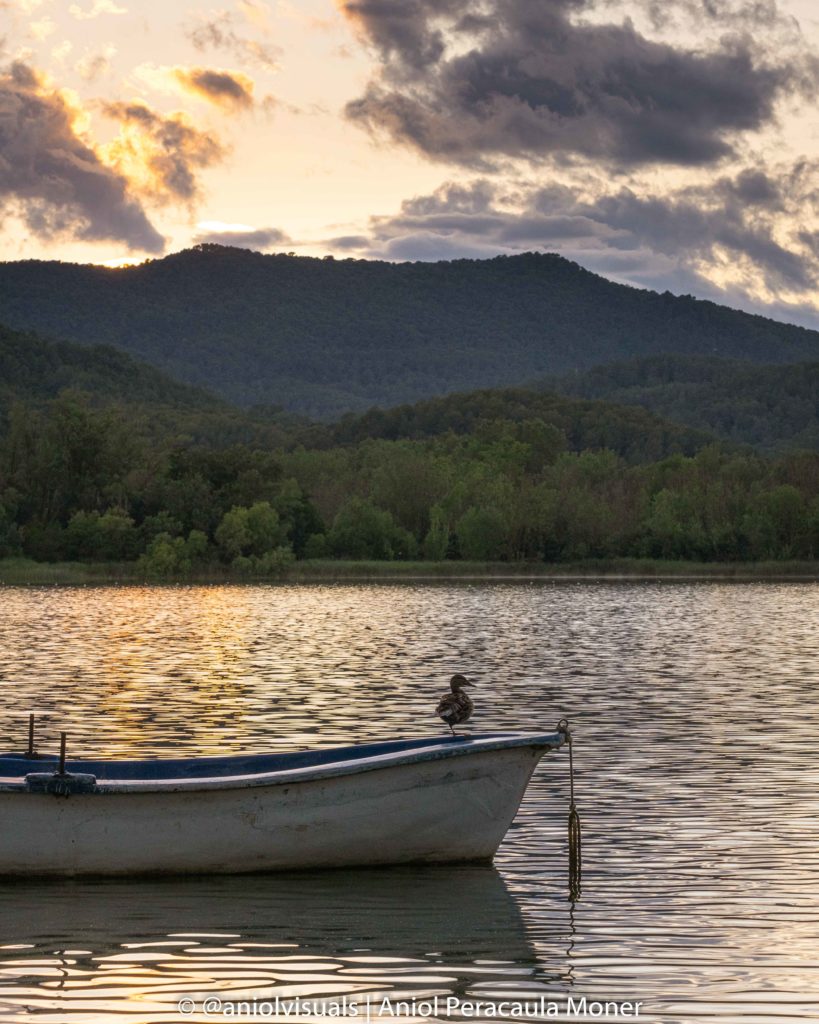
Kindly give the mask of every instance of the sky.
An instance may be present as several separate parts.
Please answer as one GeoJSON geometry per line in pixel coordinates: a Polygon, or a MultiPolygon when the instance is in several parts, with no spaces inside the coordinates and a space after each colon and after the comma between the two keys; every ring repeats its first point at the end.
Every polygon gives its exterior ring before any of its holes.
{"type": "Polygon", "coordinates": [[[618,282],[702,297],[790,321],[819,327],[819,7],[811,0],[216,0],[0,0],[0,260],[43,259],[121,265],[212,242],[271,252],[389,260],[481,258],[527,251],[556,252],[618,282]]]}

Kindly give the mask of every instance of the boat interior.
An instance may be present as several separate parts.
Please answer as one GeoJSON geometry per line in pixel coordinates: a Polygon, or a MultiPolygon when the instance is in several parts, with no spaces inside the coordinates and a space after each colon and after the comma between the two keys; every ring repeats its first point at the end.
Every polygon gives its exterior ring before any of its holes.
{"type": "MultiPolygon", "coordinates": [[[[384,755],[445,745],[470,743],[476,740],[501,738],[499,733],[428,737],[292,752],[218,757],[130,760],[104,759],[67,759],[65,767],[66,772],[93,775],[99,780],[152,780],[184,778],[212,778],[261,774],[372,758],[384,755]]],[[[58,757],[49,755],[3,754],[0,758],[0,778],[8,779],[21,778],[31,772],[43,773],[58,766],[58,757]]]]}

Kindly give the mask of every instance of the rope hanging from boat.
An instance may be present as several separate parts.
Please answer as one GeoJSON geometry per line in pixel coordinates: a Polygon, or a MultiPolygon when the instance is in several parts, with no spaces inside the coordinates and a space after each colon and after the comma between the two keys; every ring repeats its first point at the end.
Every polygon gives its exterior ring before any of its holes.
{"type": "Polygon", "coordinates": [[[570,804],[568,820],[569,878],[569,899],[573,902],[579,899],[581,892],[582,850],[581,828],[579,816],[574,797],[573,745],[568,720],[564,718],[558,724],[558,731],[564,735],[569,751],[570,781],[570,804]]]}

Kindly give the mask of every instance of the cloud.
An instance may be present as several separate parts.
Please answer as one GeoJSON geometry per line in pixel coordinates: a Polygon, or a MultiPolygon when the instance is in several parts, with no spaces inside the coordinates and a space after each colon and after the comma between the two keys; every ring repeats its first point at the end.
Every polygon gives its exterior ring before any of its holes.
{"type": "Polygon", "coordinates": [[[63,64],[73,48],[73,44],[67,40],[63,40],[51,50],[52,56],[59,62],[63,64]]]}
{"type": "Polygon", "coordinates": [[[817,62],[809,56],[761,49],[765,33],[728,32],[706,47],[691,48],[647,37],[628,20],[602,24],[596,0],[486,0],[480,4],[465,0],[338,0],[342,9],[380,58],[380,71],[359,97],[346,105],[346,116],[375,133],[412,146],[432,158],[488,169],[507,158],[543,159],[581,157],[627,168],[656,163],[696,166],[711,165],[734,153],[738,135],[772,124],[780,97],[816,90],[817,62]]]}
{"type": "Polygon", "coordinates": [[[120,129],[118,137],[104,148],[107,161],[129,179],[132,188],[141,196],[158,203],[180,202],[192,205],[200,196],[199,171],[221,161],[228,151],[214,134],[196,128],[183,112],[163,116],[140,101],[106,103],[103,108],[106,115],[119,123],[120,129]]]}
{"type": "Polygon", "coordinates": [[[336,250],[367,250],[371,245],[371,239],[365,235],[344,235],[331,238],[326,240],[326,245],[330,248],[336,250]]]}
{"type": "Polygon", "coordinates": [[[813,263],[798,236],[788,237],[787,245],[776,236],[787,233],[788,226],[780,215],[786,211],[790,225],[798,222],[800,208],[806,215],[815,187],[815,168],[801,165],[802,171],[781,172],[777,177],[762,169],[744,171],[735,177],[720,177],[706,187],[688,187],[666,196],[641,196],[628,189],[576,206],[578,213],[616,232],[611,243],[615,248],[629,249],[638,245],[647,246],[651,252],[687,260],[693,257],[707,265],[717,263],[722,253],[741,261],[740,272],[748,285],[759,284],[772,296],[785,292],[809,293],[817,286],[817,278],[813,263]]]}
{"type": "Polygon", "coordinates": [[[43,41],[55,32],[57,28],[56,22],[52,19],[48,17],[44,17],[38,20],[30,22],[29,27],[29,31],[31,36],[38,41],[43,41]]]}
{"type": "Polygon", "coordinates": [[[326,241],[327,246],[368,257],[392,260],[426,260],[477,258],[535,250],[556,251],[599,273],[639,286],[692,293],[748,308],[778,310],[812,306],[819,284],[815,256],[819,249],[819,232],[801,226],[816,219],[819,167],[804,161],[791,165],[753,167],[700,184],[681,187],[667,194],[638,193],[627,187],[613,189],[600,180],[585,188],[558,183],[509,187],[485,179],[445,184],[433,193],[406,200],[396,215],[370,218],[368,235],[351,235],[326,241]]]}
{"type": "Polygon", "coordinates": [[[219,68],[182,65],[163,66],[148,63],[138,66],[134,71],[134,75],[153,89],[196,97],[231,113],[258,107],[266,111],[276,108],[277,102],[273,96],[265,96],[257,101],[254,93],[255,85],[253,79],[241,72],[219,68]]]}
{"type": "Polygon", "coordinates": [[[83,79],[90,82],[109,72],[111,68],[111,60],[117,53],[116,47],[110,44],[97,53],[86,52],[76,64],[76,70],[83,79]]]}
{"type": "Polygon", "coordinates": [[[270,70],[277,69],[281,52],[280,47],[248,37],[236,30],[236,19],[231,12],[224,11],[202,21],[188,32],[188,37],[198,51],[204,52],[209,49],[216,49],[230,53],[242,63],[260,66],[270,70]]]}
{"type": "Polygon", "coordinates": [[[27,65],[16,63],[0,79],[0,198],[6,209],[19,214],[32,232],[46,239],[69,236],[89,241],[118,240],[135,250],[158,252],[164,248],[164,240],[151,224],[141,205],[131,192],[128,179],[122,172],[107,165],[96,150],[80,136],[76,127],[83,113],[68,97],[50,88],[42,77],[27,65]]]}
{"type": "Polygon", "coordinates": [[[187,91],[224,109],[233,110],[250,108],[253,104],[253,96],[254,82],[247,76],[239,72],[221,69],[197,67],[177,67],[172,70],[173,77],[187,91]]]}
{"type": "Polygon", "coordinates": [[[72,4],[69,8],[69,13],[75,18],[79,20],[88,20],[93,19],[103,14],[121,15],[129,13],[127,8],[119,6],[112,0],[93,0],[91,7],[87,9],[83,9],[77,4],[72,4]]]}
{"type": "Polygon", "coordinates": [[[674,31],[691,26],[736,29],[742,31],[762,29],[772,30],[792,36],[795,31],[798,35],[798,22],[780,12],[777,0],[637,0],[639,6],[645,11],[652,26],[657,29],[674,31]]]}
{"type": "Polygon", "coordinates": [[[248,21],[260,27],[266,28],[270,20],[270,10],[267,4],[257,0],[237,0],[237,5],[239,9],[248,21]]]}
{"type": "Polygon", "coordinates": [[[280,244],[293,244],[287,234],[278,228],[256,228],[241,224],[228,224],[220,222],[203,222],[198,225],[199,230],[193,240],[195,244],[216,244],[258,250],[266,250],[280,244]]]}

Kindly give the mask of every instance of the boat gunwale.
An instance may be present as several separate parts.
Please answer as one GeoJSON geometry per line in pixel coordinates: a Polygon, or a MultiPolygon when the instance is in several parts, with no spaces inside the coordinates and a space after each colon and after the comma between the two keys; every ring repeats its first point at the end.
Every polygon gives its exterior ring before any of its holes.
{"type": "MultiPolygon", "coordinates": [[[[286,785],[330,779],[388,768],[441,760],[478,753],[528,747],[541,748],[543,752],[559,749],[567,740],[563,732],[549,733],[494,733],[465,737],[442,737],[440,742],[430,745],[429,738],[418,738],[426,745],[381,753],[366,757],[350,757],[314,765],[232,775],[133,779],[100,779],[91,792],[76,795],[88,796],[144,793],[167,793],[224,790],[235,790],[286,785]]],[[[0,777],[0,793],[26,793],[37,796],[27,785],[25,775],[30,774],[48,775],[47,768],[53,765],[53,761],[39,762],[43,772],[30,771],[21,776],[0,777]]],[[[68,765],[69,772],[81,770],[82,760],[68,765]]],[[[355,751],[356,745],[335,748],[339,753],[355,751]]],[[[22,764],[33,765],[38,763],[20,758],[22,764]]],[[[213,758],[213,762],[225,762],[226,758],[213,758]]],[[[161,763],[162,759],[137,763],[161,763]]],[[[209,760],[192,758],[192,762],[209,760]]]]}

